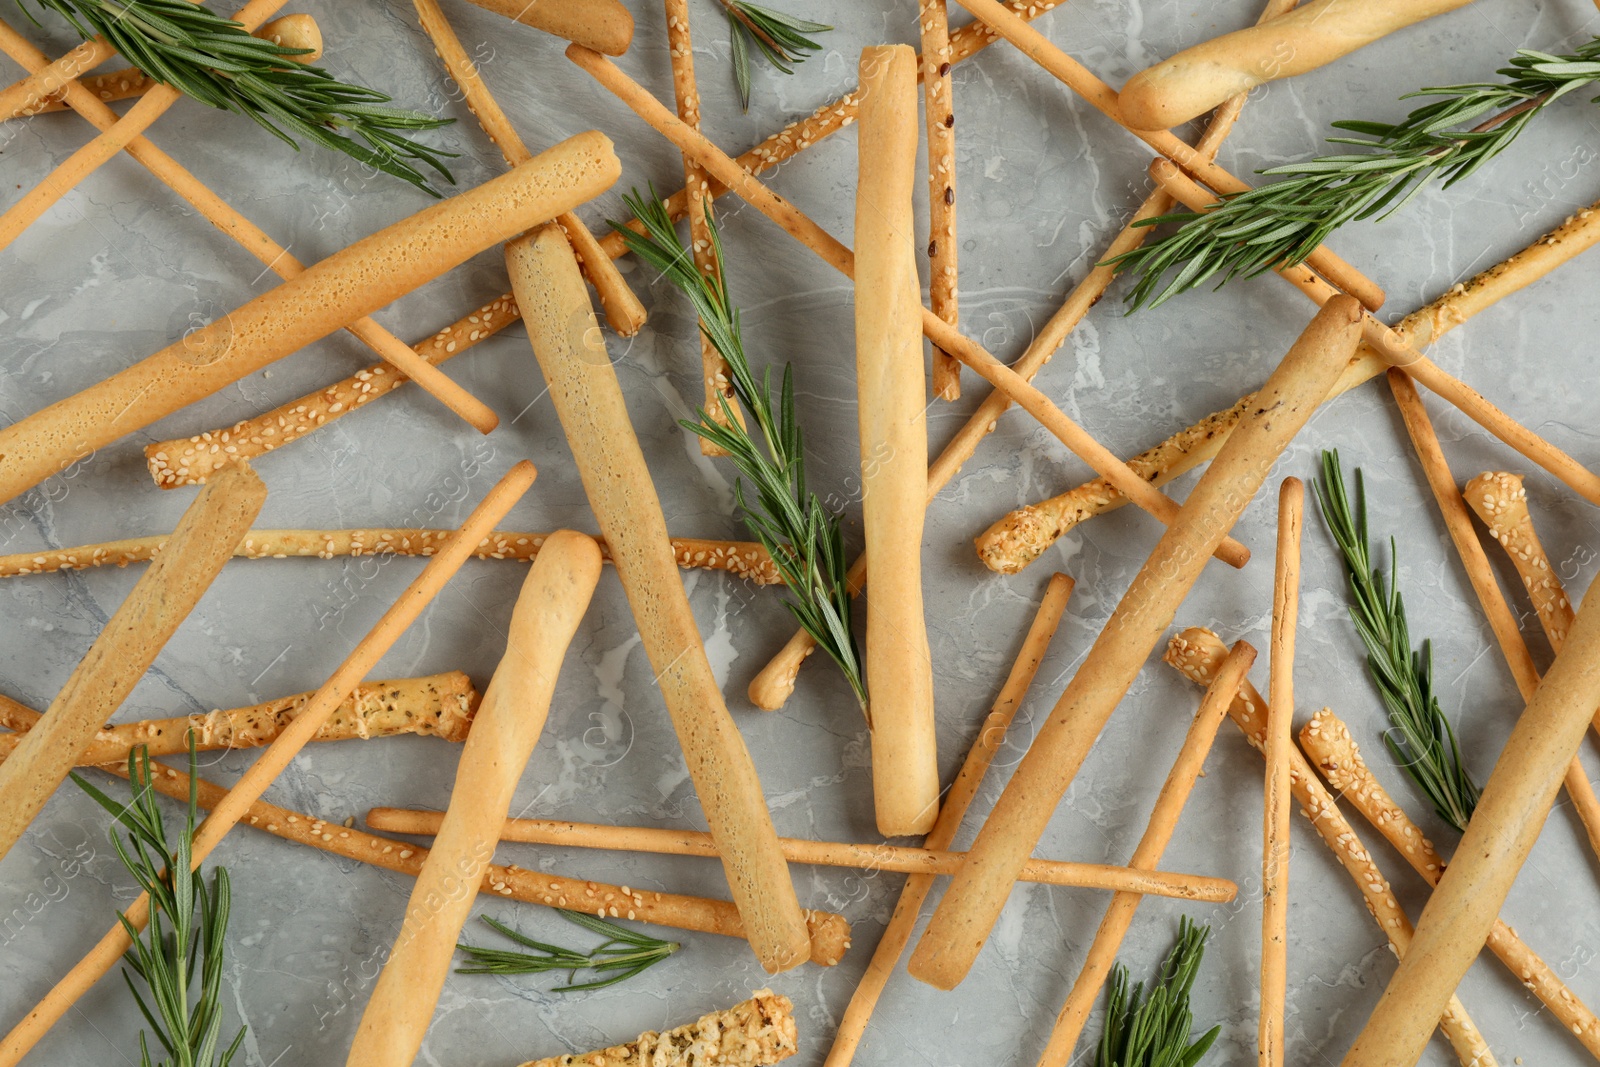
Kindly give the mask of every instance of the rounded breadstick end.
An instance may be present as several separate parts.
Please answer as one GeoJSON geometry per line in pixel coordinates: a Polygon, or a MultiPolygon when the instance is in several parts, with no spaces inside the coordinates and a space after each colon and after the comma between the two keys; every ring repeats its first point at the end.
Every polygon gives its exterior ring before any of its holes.
{"type": "Polygon", "coordinates": [[[1509,532],[1528,517],[1526,494],[1522,476],[1506,472],[1485,472],[1471,479],[1464,488],[1463,493],[1467,502],[1498,540],[1504,543],[1509,532]]]}
{"type": "Polygon", "coordinates": [[[805,914],[811,945],[810,962],[831,967],[840,963],[851,944],[851,927],[849,921],[837,913],[807,910],[805,914]]]}
{"type": "Polygon", "coordinates": [[[1035,561],[1054,543],[1057,527],[1045,510],[1032,506],[1026,506],[1002,517],[976,538],[974,542],[980,560],[992,571],[1002,574],[1017,574],[1035,561]]]}
{"type": "Polygon", "coordinates": [[[1118,97],[1118,106],[1123,123],[1132,129],[1145,132],[1166,130],[1192,120],[1223,101],[1254,88],[1262,80],[1244,71],[1208,60],[1193,63],[1176,57],[1138,73],[1128,80],[1118,97]]]}
{"type": "Polygon", "coordinates": [[[299,63],[312,63],[322,59],[324,44],[320,28],[313,17],[308,14],[293,14],[271,21],[262,27],[253,35],[286,48],[309,50],[304,53],[288,57],[299,63]]]}
{"type": "Polygon", "coordinates": [[[556,2],[530,3],[526,0],[471,0],[477,5],[516,21],[568,40],[579,46],[610,56],[620,56],[626,52],[632,41],[634,26],[633,16],[619,0],[560,0],[556,2]]]}
{"type": "Polygon", "coordinates": [[[796,638],[791,640],[768,665],[752,679],[747,690],[748,699],[759,709],[769,711],[780,710],[794,691],[799,670],[804,661],[815,649],[815,644],[803,639],[807,636],[802,630],[796,638]]]}

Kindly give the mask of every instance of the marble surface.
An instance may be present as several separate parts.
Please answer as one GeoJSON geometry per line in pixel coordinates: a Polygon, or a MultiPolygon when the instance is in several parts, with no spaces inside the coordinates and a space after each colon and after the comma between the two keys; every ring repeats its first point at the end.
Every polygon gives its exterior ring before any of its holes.
{"type": "MultiPolygon", "coordinates": [[[[260,267],[125,157],[90,178],[0,257],[0,418],[15,419],[82,388],[273,284],[260,267]]],[[[1145,193],[1148,152],[1004,43],[955,71],[964,330],[1013,359],[1145,193]]],[[[952,773],[1005,674],[1052,570],[1077,578],[1076,595],[975,814],[982,816],[1157,536],[1153,521],[1129,508],[1077,529],[1022,575],[994,576],[976,561],[970,539],[1003,512],[1080,483],[1087,471],[1032,420],[1013,411],[929,511],[924,557],[943,770],[952,773]]],[[[271,491],[260,525],[328,528],[457,522],[511,463],[531,456],[542,473],[507,527],[595,529],[523,330],[512,327],[448,369],[502,416],[502,428],[481,439],[426,396],[409,389],[258,462],[271,491]]],[[[252,1066],[341,1062],[411,888],[408,880],[240,829],[218,851],[236,884],[224,997],[229,1023],[248,1023],[242,1061],[252,1066]]],[[[1256,387],[1309,318],[1306,302],[1266,277],[1124,318],[1120,283],[1063,347],[1037,384],[1119,454],[1130,455],[1256,387]]],[[[125,720],[245,704],[316,687],[419,569],[416,559],[240,561],[227,569],[118,716],[125,720]]],[[[556,817],[696,828],[704,821],[616,577],[608,572],[566,662],[548,727],[518,791],[516,810],[556,817]]],[[[1272,473],[1310,478],[1324,446],[1367,470],[1375,538],[1395,534],[1415,631],[1433,637],[1440,693],[1481,781],[1520,706],[1380,382],[1322,409],[1272,473]]],[[[814,659],[781,714],[754,711],[743,689],[792,628],[777,595],[725,576],[687,572],[684,581],[782,834],[873,841],[867,730],[838,672],[814,659]]],[[[1454,190],[1428,189],[1399,218],[1339,233],[1335,248],[1387,287],[1395,317],[1504,257],[1600,194],[1597,111],[1582,93],[1552,110],[1506,155],[1454,190]]],[[[1561,52],[1600,30],[1585,0],[1480,0],[1310,75],[1256,92],[1220,159],[1238,174],[1315,154],[1334,119],[1401,116],[1400,93],[1423,85],[1486,79],[1519,46],[1561,52]]],[[[1107,900],[1095,892],[1020,886],[969,979],[951,994],[896,976],[857,1057],[862,1065],[1033,1062],[1107,900]]],[[[604,1045],[732,1003],[768,981],[742,942],[691,934],[682,953],[638,980],[590,995],[550,994],[551,981],[451,976],[419,1063],[487,1067],[604,1045]]],[[[1166,952],[1184,912],[1214,929],[1194,1009],[1223,1028],[1212,1064],[1249,1061],[1255,1039],[1261,761],[1225,725],[1165,865],[1237,879],[1241,896],[1226,907],[1147,902],[1121,954],[1141,976],[1166,952]]],[[[727,253],[757,365],[794,363],[814,487],[844,494],[856,465],[851,288],[748,207],[723,204],[727,253]]],[[[0,509],[8,553],[170,530],[192,494],[153,489],[140,455],[146,442],[230,424],[352,372],[372,357],[340,334],[184,410],[0,509]]],[[[181,102],[151,136],[307,262],[425,206],[421,193],[314,147],[295,155],[243,120],[181,102]]],[[[1600,464],[1594,417],[1595,262],[1584,258],[1482,314],[1435,346],[1434,358],[1586,464],[1600,464]]],[[[97,939],[132,894],[96,807],[66,787],[0,867],[0,1019],[8,1027],[97,939]]],[[[1343,872],[1295,816],[1287,1032],[1290,1063],[1336,1063],[1393,972],[1393,959],[1343,872]]],[[[563,43],[455,0],[446,9],[525,139],[536,147],[595,126],[616,139],[624,180],[581,214],[598,230],[630,186],[678,187],[679,156],[561,55],[563,43]]],[[[608,339],[674,533],[739,538],[729,466],[705,459],[674,421],[697,401],[698,356],[690,310],[677,294],[625,261],[652,321],[634,340],[608,339]]],[[[1151,659],[1055,815],[1038,854],[1104,863],[1127,860],[1198,698],[1194,688],[1151,659]]],[[[860,46],[915,38],[915,0],[811,3],[809,13],[838,27],[792,78],[759,68],[748,115],[733,96],[725,22],[710,0],[691,0],[708,135],[735,152],[852,86],[860,46]]],[[[401,0],[307,0],[325,32],[330,70],[459,121],[427,139],[454,151],[462,187],[502,170],[401,0]]],[[[45,706],[138,575],[111,569],[0,581],[0,691],[45,706]]],[[[1381,706],[1364,676],[1331,542],[1308,521],[1297,715],[1331,704],[1352,724],[1375,767],[1443,846],[1454,844],[1383,754],[1381,706]]],[[[445,742],[409,738],[312,746],[273,787],[268,799],[333,821],[360,820],[371,805],[443,806],[457,755],[445,742]]],[[[1505,915],[1588,1002],[1600,1005],[1598,869],[1563,801],[1513,891],[1505,915]]],[[[1159,56],[1255,19],[1254,3],[1080,0],[1038,20],[1041,29],[1114,85],[1159,56]]],[[[796,1004],[803,1046],[795,1065],[818,1065],[901,886],[896,876],[796,867],[802,902],[848,915],[856,946],[844,963],[771,978],[796,1004]]],[[[384,660],[376,674],[392,678],[462,668],[484,685],[500,653],[521,566],[473,561],[384,660]]],[[[1178,617],[1267,647],[1273,507],[1263,492],[1235,531],[1258,555],[1246,571],[1208,571],[1178,617]]],[[[1503,1063],[1577,1063],[1583,1052],[1492,960],[1474,968],[1460,993],[1503,1063]]],[[[37,1048],[30,1064],[133,1063],[139,1020],[120,981],[106,980],[37,1048]]],[[[503,860],[651,889],[725,894],[715,863],[505,846],[503,860]]],[[[851,234],[856,137],[847,129],[768,178],[834,235],[851,234]]],[[[419,338],[507,288],[495,250],[376,316],[402,338],[419,338]]],[[[1532,512],[1565,580],[1580,592],[1596,571],[1596,512],[1538,473],[1528,478],[1532,512]]],[[[0,173],[11,200],[86,140],[82,121],[54,115],[0,127],[0,173]]],[[[1457,479],[1528,464],[1431,396],[1428,400],[1457,479]]],[[[660,5],[629,0],[639,29],[622,67],[665,100],[672,94],[660,5]]],[[[930,409],[930,437],[942,445],[985,393],[968,373],[965,398],[930,409]]],[[[554,914],[491,900],[481,909],[541,937],[564,933],[554,914]]],[[[1424,899],[1418,880],[1371,834],[1375,852],[1414,916],[1424,899]]],[[[1540,663],[1550,654],[1507,566],[1491,551],[1540,663]]],[[[73,43],[63,25],[20,27],[52,55],[73,43]]],[[[254,755],[206,756],[209,777],[230,783],[254,755]]],[[[859,507],[850,504],[846,535],[859,544],[859,507]]],[[[1453,1061],[1436,1039],[1424,1063],[1453,1061]]]]}

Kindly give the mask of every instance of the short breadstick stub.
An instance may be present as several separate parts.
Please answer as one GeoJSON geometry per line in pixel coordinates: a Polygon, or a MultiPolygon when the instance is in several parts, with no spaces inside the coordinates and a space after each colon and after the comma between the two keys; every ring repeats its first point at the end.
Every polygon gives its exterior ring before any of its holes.
{"type": "Polygon", "coordinates": [[[520,1067],[707,1067],[765,1067],[783,1060],[798,1052],[798,1034],[790,999],[764,988],[753,993],[750,999],[725,1010],[711,1013],[689,1024],[664,1032],[646,1032],[628,1044],[579,1055],[561,1055],[527,1062],[520,1067]]]}
{"type": "Polygon", "coordinates": [[[626,52],[632,40],[634,25],[632,16],[619,0],[546,0],[542,2],[523,0],[471,0],[477,5],[521,23],[544,31],[607,55],[618,56],[626,52]]]}

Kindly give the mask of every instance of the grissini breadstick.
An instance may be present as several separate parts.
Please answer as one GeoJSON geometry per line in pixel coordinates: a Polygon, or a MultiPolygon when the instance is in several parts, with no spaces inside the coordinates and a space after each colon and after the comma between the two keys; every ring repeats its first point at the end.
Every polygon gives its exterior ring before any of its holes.
{"type": "MultiPolygon", "coordinates": [[[[211,815],[198,827],[193,840],[192,863],[197,868],[336,709],[360,683],[468,558],[472,548],[511,508],[533,483],[536,473],[532,464],[524,460],[515,465],[488,493],[468,517],[457,538],[435,555],[304,707],[212,809],[211,815]]],[[[119,960],[132,944],[124,923],[112,928],[0,1042],[0,1067],[13,1067],[82,995],[119,960]]],[[[148,918],[148,897],[142,894],[123,913],[126,923],[139,930],[148,918]]]]}
{"type": "Polygon", "coordinates": [[[1015,771],[909,961],[912,976],[941,988],[952,988],[965,976],[1003,907],[1015,879],[1093,743],[1201,572],[1206,560],[1261,486],[1272,463],[1319,405],[1359,340],[1360,306],[1353,298],[1340,296],[1321,309],[1262,388],[1259,401],[1191,492],[1176,522],[1169,526],[1123,597],[1015,771]]]}
{"type": "Polygon", "coordinates": [[[547,227],[507,245],[507,265],[533,347],[596,518],[610,548],[720,854],[730,887],[758,958],[770,973],[805,963],[810,949],[803,920],[751,758],[718,689],[669,547],[662,511],[600,331],[596,330],[588,297],[560,230],[547,227]]]}
{"type": "MultiPolygon", "coordinates": [[[[1465,383],[1447,373],[1404,338],[1369,313],[1363,316],[1363,338],[1381,359],[1427,386],[1485,429],[1560,480],[1590,503],[1600,504],[1600,477],[1577,463],[1572,457],[1514,420],[1465,383]]],[[[1193,210],[1203,212],[1216,205],[1200,188],[1167,161],[1158,159],[1151,163],[1150,174],[1164,189],[1193,210]]],[[[1337,291],[1303,265],[1274,271],[1320,305],[1337,291]]]]}
{"type": "MultiPolygon", "coordinates": [[[[1051,578],[1017,656],[989,713],[985,717],[949,790],[941,804],[937,822],[924,841],[926,848],[949,848],[953,843],[965,816],[1036,675],[1068,603],[1075,583],[1068,575],[1057,573],[1051,578]]],[[[933,886],[933,878],[918,874],[906,880],[895,908],[866,969],[855,988],[838,1027],[824,1067],[848,1067],[867,1028],[876,1005],[896,969],[916,925],[921,908],[933,886]]]]}
{"type": "Polygon", "coordinates": [[[361,1019],[347,1061],[356,1067],[409,1067],[417,1057],[448,973],[458,939],[477,895],[463,888],[480,884],[519,780],[543,730],[563,660],[597,586],[602,560],[594,539],[568,530],[551,535],[524,582],[511,618],[505,649],[460,756],[450,802],[426,862],[418,873],[400,930],[361,1019]]]}
{"type": "MultiPolygon", "coordinates": [[[[419,20],[451,78],[458,84],[469,110],[511,167],[528,161],[533,156],[486,85],[436,0],[414,0],[419,20]]],[[[601,250],[593,234],[576,214],[569,211],[557,216],[556,221],[567,234],[587,278],[595,288],[612,329],[624,336],[634,336],[646,321],[646,310],[610,259],[601,250]]]]}
{"type": "MultiPolygon", "coordinates": [[[[314,740],[323,741],[415,734],[434,735],[455,743],[465,740],[477,702],[477,694],[465,673],[455,671],[423,678],[370,682],[356,688],[329,718],[314,740]]],[[[266,746],[310,699],[312,693],[303,693],[247,707],[107,726],[100,730],[78,761],[80,765],[124,763],[134,748],[143,745],[152,757],[187,753],[190,732],[199,751],[266,746]]],[[[0,696],[0,720],[12,729],[18,729],[8,700],[0,696]]],[[[8,756],[21,738],[16,735],[0,736],[0,760],[8,756]]]]}
{"type": "MultiPolygon", "coordinates": [[[[754,179],[701,134],[689,128],[611,62],[592,51],[574,45],[567,48],[567,56],[681,150],[692,155],[707,170],[845,276],[855,277],[855,254],[791,204],[754,179]]],[[[1140,507],[1167,523],[1176,515],[1177,504],[1142,481],[1019,374],[923,308],[921,315],[923,333],[943,350],[957,357],[1030,413],[1083,460],[1130,495],[1140,507]]],[[[1228,537],[1218,548],[1218,557],[1233,566],[1244,566],[1249,554],[1243,545],[1228,537]]]]}
{"type": "Polygon", "coordinates": [[[243,466],[202,489],[185,512],[169,542],[113,614],[46,711],[40,727],[29,732],[0,766],[0,859],[12,848],[34,818],[146,672],[169,639],[206,592],[266,499],[266,486],[252,470],[243,466]]]}
{"type": "Polygon", "coordinates": [[[562,0],[558,3],[521,0],[471,0],[477,5],[520,23],[555,35],[608,55],[621,56],[631,44],[634,27],[633,17],[619,0],[562,0]]]}
{"type": "MultiPolygon", "coordinates": [[[[1501,262],[1453,286],[1435,300],[1406,316],[1394,329],[1403,340],[1417,348],[1431,343],[1480,312],[1541,278],[1600,241],[1600,203],[1576,212],[1556,228],[1501,262]]],[[[993,561],[986,555],[988,565],[1007,574],[1021,569],[1077,524],[1125,505],[1126,499],[1105,480],[1097,478],[1041,503],[1029,505],[1000,519],[979,540],[981,555],[986,545],[1010,539],[1020,543],[1016,553],[993,561]]],[[[1214,413],[1127,461],[1131,469],[1159,487],[1213,457],[1254,394],[1244,397],[1230,409],[1214,413]]],[[[1335,388],[1335,396],[1357,386],[1386,369],[1387,365],[1365,341],[1335,388]]]]}
{"type": "MultiPolygon", "coordinates": [[[[455,533],[450,529],[376,528],[345,530],[249,530],[234,551],[234,559],[313,557],[324,559],[392,554],[428,556],[434,553],[455,533]]],[[[90,545],[0,556],[0,578],[109,565],[121,566],[150,560],[170,535],[156,535],[90,545]]],[[[783,579],[760,543],[672,537],[670,543],[678,567],[726,571],[758,585],[779,584],[783,579]]],[[[473,549],[479,559],[533,560],[550,534],[543,532],[493,531],[473,549]]],[[[603,556],[609,561],[609,549],[602,540],[600,546],[603,556]]]]}
{"type": "MultiPolygon", "coordinates": [[[[1304,814],[1357,887],[1358,892],[1397,956],[1407,950],[1412,934],[1412,925],[1397,901],[1383,873],[1299,751],[1291,748],[1292,791],[1304,814]]],[[[1216,634],[1202,628],[1191,628],[1173,635],[1163,656],[1167,663],[1200,685],[1211,685],[1228,651],[1216,634]]],[[[1496,1062],[1488,1045],[1458,1000],[1452,995],[1444,1012],[1437,1017],[1437,1025],[1452,1046],[1463,1067],[1490,1067],[1496,1062]]],[[[1270,716],[1265,700],[1247,679],[1228,712],[1252,747],[1264,753],[1270,716]]]]}
{"type": "MultiPolygon", "coordinates": [[[[1163,786],[1130,863],[1134,868],[1154,869],[1174,834],[1177,822],[1202,771],[1217,731],[1236,698],[1256,655],[1256,649],[1241,640],[1230,650],[1209,686],[1163,786]]],[[[1088,950],[1086,958],[1050,1033],[1037,1067],[1066,1067],[1100,992],[1111,972],[1119,949],[1143,896],[1120,892],[1114,896],[1088,950]]]]}
{"type": "Polygon", "coordinates": [[[1551,804],[1600,700],[1600,596],[1585,599],[1563,651],[1557,656],[1505,745],[1455,855],[1421,915],[1412,944],[1369,1019],[1342,1062],[1347,1067],[1414,1065],[1428,1037],[1418,1022],[1445,1002],[1485,943],[1514,880],[1546,820],[1551,804]]]}
{"type": "MultiPolygon", "coordinates": [[[[303,272],[304,264],[149,140],[139,135],[126,142],[125,150],[194,207],[204,217],[279,276],[288,279],[303,272]]],[[[367,316],[345,325],[349,331],[398,369],[418,375],[419,384],[480,432],[488,433],[499,421],[492,410],[440,372],[436,371],[389,331],[367,316]]],[[[119,121],[116,114],[82,85],[70,82],[58,95],[99,130],[108,131],[119,121]]],[[[46,61],[43,54],[0,20],[0,47],[28,68],[40,69],[46,61]]],[[[288,16],[264,27],[258,35],[284,22],[297,19],[310,21],[308,16],[288,16]]]]}
{"type": "MultiPolygon", "coordinates": [[[[956,188],[952,67],[947,0],[920,0],[919,27],[922,50],[917,58],[924,95],[924,111],[927,140],[927,169],[930,225],[927,251],[930,267],[929,301],[932,312],[953,327],[959,326],[956,212],[956,188]]],[[[960,397],[960,362],[936,348],[933,355],[932,392],[939,399],[954,400],[960,397]]]]}
{"type": "MultiPolygon", "coordinates": [[[[1388,371],[1388,381],[1417,456],[1452,541],[1524,702],[1531,701],[1539,683],[1539,674],[1507,600],[1495,578],[1467,508],[1453,478],[1434,429],[1412,381],[1397,369],[1388,371]]],[[[1582,823],[1592,851],[1600,857],[1600,799],[1575,753],[1565,774],[1566,791],[1582,823]]]]}
{"type": "Polygon", "coordinates": [[[1298,478],[1286,478],[1280,488],[1269,664],[1269,691],[1271,695],[1264,794],[1262,880],[1262,930],[1257,1060],[1260,1067],[1282,1067],[1284,1060],[1284,1012],[1287,981],[1288,887],[1290,850],[1291,762],[1294,697],[1293,675],[1298,612],[1304,499],[1304,485],[1298,478]]]}
{"type": "Polygon", "coordinates": [[[868,688],[873,790],[877,829],[884,836],[925,834],[937,818],[940,788],[935,734],[933,676],[922,594],[921,549],[927,485],[926,393],[912,202],[918,141],[914,51],[904,45],[868,47],[861,52],[859,70],[862,99],[860,137],[875,150],[860,154],[855,223],[856,264],[855,327],[865,554],[879,561],[868,609],[865,661],[868,688]]]}
{"type": "Polygon", "coordinates": [[[1265,24],[1222,35],[1185,50],[1132,76],[1117,97],[1122,120],[1134,130],[1165,130],[1195,118],[1223,100],[1263,84],[1313,71],[1408,25],[1460,8],[1471,0],[1430,0],[1400,5],[1384,0],[1313,0],[1265,24]]]}
{"type": "MultiPolygon", "coordinates": [[[[1346,798],[1397,850],[1431,887],[1437,884],[1447,863],[1368,768],[1345,724],[1326,708],[1316,713],[1300,732],[1300,743],[1313,764],[1333,788],[1346,798]]],[[[1548,1007],[1561,1028],[1572,1034],[1593,1055],[1600,1058],[1600,1020],[1580,1001],[1550,967],[1503,922],[1497,919],[1486,943],[1519,983],[1533,992],[1548,1007]]]]}
{"type": "Polygon", "coordinates": [[[1559,577],[1553,568],[1533,525],[1527,504],[1527,497],[1521,475],[1502,472],[1486,472],[1471,479],[1462,490],[1465,501],[1507,553],[1526,589],[1553,650],[1559,652],[1571,627],[1574,611],[1559,577]]]}
{"type": "Polygon", "coordinates": [[[661,1067],[764,1067],[788,1058],[798,1050],[798,1035],[790,1000],[767,989],[753,992],[751,998],[726,1010],[710,1013],[691,1023],[663,1033],[647,1032],[628,1044],[580,1055],[561,1055],[527,1062],[520,1067],[661,1067]]]}
{"type": "Polygon", "coordinates": [[[202,329],[95,385],[0,430],[0,502],[11,498],[90,452],[204,397],[380,307],[485,249],[602,191],[615,181],[621,169],[608,139],[596,131],[573,137],[507,174],[437,204],[337,252],[202,329]]]}
{"type": "MultiPolygon", "coordinates": [[[[499,832],[499,841],[606,850],[720,858],[711,835],[702,832],[646,827],[620,827],[556,820],[507,819],[499,832]]],[[[1021,880],[1041,884],[1130,892],[1195,901],[1226,902],[1236,897],[1237,886],[1226,879],[1103,865],[1033,859],[1025,867],[1021,880]]],[[[860,844],[779,837],[788,862],[935,877],[955,873],[965,854],[936,848],[916,848],[878,844],[860,844]]],[[[368,812],[365,822],[373,830],[423,836],[437,833],[444,817],[440,812],[376,807],[368,812]]]]}

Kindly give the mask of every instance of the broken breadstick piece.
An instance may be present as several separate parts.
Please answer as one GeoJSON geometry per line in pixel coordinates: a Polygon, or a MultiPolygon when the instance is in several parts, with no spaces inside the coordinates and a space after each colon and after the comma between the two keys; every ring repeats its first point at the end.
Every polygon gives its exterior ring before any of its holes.
{"type": "Polygon", "coordinates": [[[790,999],[764,988],[753,993],[750,999],[728,1009],[704,1015],[698,1021],[661,1033],[647,1032],[628,1044],[579,1055],[562,1055],[526,1062],[520,1067],[763,1067],[780,1062],[798,1051],[798,1035],[790,999]]]}
{"type": "Polygon", "coordinates": [[[471,0],[479,6],[513,20],[611,56],[621,56],[631,44],[634,28],[633,17],[619,0],[560,0],[556,3],[524,0],[471,0]]]}

